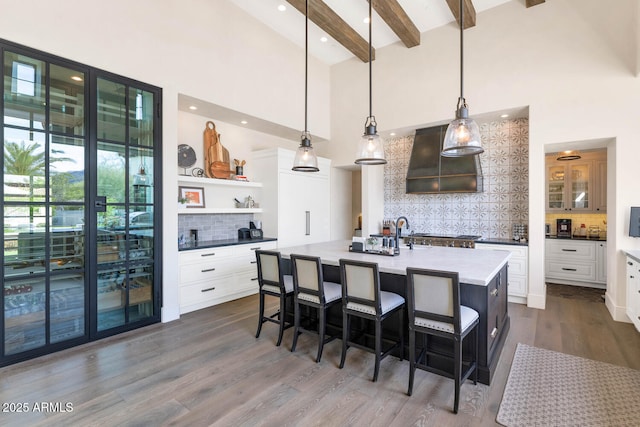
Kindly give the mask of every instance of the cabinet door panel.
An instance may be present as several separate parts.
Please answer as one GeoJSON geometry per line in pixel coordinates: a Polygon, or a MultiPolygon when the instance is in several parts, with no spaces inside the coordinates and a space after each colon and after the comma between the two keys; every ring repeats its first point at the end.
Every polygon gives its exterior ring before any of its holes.
{"type": "Polygon", "coordinates": [[[329,188],[326,178],[281,172],[279,189],[281,202],[279,209],[279,246],[285,246],[296,245],[329,240],[329,188]]]}

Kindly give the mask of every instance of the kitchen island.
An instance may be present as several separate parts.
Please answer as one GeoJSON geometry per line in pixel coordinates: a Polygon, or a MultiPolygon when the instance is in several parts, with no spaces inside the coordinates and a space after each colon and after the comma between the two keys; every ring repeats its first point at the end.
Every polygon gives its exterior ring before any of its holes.
{"type": "MultiPolygon", "coordinates": [[[[402,246],[398,256],[388,256],[348,251],[351,241],[343,240],[281,248],[279,250],[286,262],[291,254],[297,254],[321,257],[325,280],[340,282],[339,262],[341,258],[378,263],[381,277],[381,289],[401,294],[406,299],[406,267],[413,267],[458,272],[461,285],[461,303],[474,309],[479,313],[479,341],[478,380],[489,386],[509,329],[509,320],[507,308],[507,269],[510,252],[489,250],[442,247],[419,247],[413,250],[402,246]]],[[[449,344],[432,338],[430,348],[435,351],[446,351],[449,344]]],[[[341,307],[330,313],[330,320],[336,324],[341,324],[341,307]]],[[[441,368],[451,370],[445,359],[432,358],[432,363],[441,368]]],[[[390,336],[397,333],[397,325],[389,324],[384,327],[384,333],[390,336]]],[[[408,322],[405,310],[404,329],[408,335],[408,322]]],[[[470,346],[464,345],[465,354],[471,351],[470,346]]],[[[409,342],[405,335],[405,343],[409,342]]]]}

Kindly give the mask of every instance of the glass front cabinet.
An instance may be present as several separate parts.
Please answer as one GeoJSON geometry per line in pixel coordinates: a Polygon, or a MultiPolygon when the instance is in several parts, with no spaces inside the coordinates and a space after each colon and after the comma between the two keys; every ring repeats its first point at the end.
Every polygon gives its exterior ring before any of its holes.
{"type": "Polygon", "coordinates": [[[2,351],[0,365],[6,365],[160,321],[160,212],[155,207],[160,206],[161,126],[160,119],[161,89],[0,40],[1,56],[3,67],[2,108],[3,172],[2,208],[4,215],[2,268],[3,272],[2,351]]]}

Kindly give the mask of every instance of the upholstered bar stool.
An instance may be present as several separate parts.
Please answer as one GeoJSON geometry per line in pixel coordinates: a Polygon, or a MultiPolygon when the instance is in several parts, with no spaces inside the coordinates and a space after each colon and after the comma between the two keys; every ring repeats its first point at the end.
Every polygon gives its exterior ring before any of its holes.
{"type": "Polygon", "coordinates": [[[408,390],[407,394],[411,396],[413,388],[415,369],[418,368],[453,379],[455,384],[454,413],[458,412],[461,385],[473,372],[473,383],[477,384],[478,336],[479,315],[474,309],[460,305],[460,287],[458,273],[442,271],[411,268],[407,268],[407,291],[409,326],[410,372],[408,390]],[[433,367],[428,364],[429,356],[445,357],[441,352],[435,353],[428,348],[428,336],[434,336],[447,338],[453,341],[453,355],[448,355],[453,361],[454,368],[453,373],[433,367]],[[473,360],[464,362],[462,349],[463,339],[472,332],[473,339],[473,360]],[[425,336],[424,345],[416,359],[416,334],[421,334],[425,336]]]}
{"type": "Polygon", "coordinates": [[[256,334],[256,338],[259,337],[263,323],[268,322],[272,322],[279,325],[279,333],[276,345],[280,346],[283,336],[284,330],[294,325],[290,322],[286,322],[286,299],[293,296],[293,277],[290,275],[284,275],[282,271],[281,256],[280,252],[274,251],[256,250],[259,288],[259,320],[256,334]],[[264,312],[265,308],[265,295],[268,295],[279,298],[279,311],[270,316],[265,316],[264,312]]]}
{"type": "Polygon", "coordinates": [[[295,352],[299,332],[309,332],[318,335],[318,348],[316,362],[320,362],[324,344],[337,337],[335,335],[325,338],[326,324],[326,311],[331,306],[341,302],[342,288],[340,284],[332,282],[324,282],[321,261],[320,257],[313,257],[293,254],[290,256],[292,267],[294,290],[294,333],[291,351],[295,352]],[[300,327],[301,306],[313,307],[318,313],[318,330],[308,329],[300,327]]]}
{"type": "Polygon", "coordinates": [[[377,263],[363,262],[340,259],[340,265],[342,285],[343,331],[343,341],[340,368],[343,368],[346,358],[347,349],[351,346],[375,353],[375,365],[373,381],[377,381],[381,360],[396,348],[400,348],[400,360],[404,359],[404,348],[403,331],[405,299],[400,295],[390,292],[380,290],[380,277],[377,263]],[[374,341],[374,349],[361,343],[351,340],[351,317],[357,317],[372,320],[375,326],[374,341]],[[382,348],[382,322],[394,313],[398,314],[399,329],[398,334],[398,340],[392,342],[392,345],[385,349],[382,348]]]}

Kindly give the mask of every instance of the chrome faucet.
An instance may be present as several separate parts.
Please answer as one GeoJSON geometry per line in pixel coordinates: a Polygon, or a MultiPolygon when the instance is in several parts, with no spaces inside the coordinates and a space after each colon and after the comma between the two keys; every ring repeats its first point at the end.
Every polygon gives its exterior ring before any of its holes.
{"type": "MultiPolygon", "coordinates": [[[[404,216],[401,216],[396,219],[395,234],[395,246],[398,253],[399,253],[400,249],[399,241],[401,230],[400,226],[399,228],[399,223],[402,218],[404,220],[406,224],[406,228],[409,229],[409,223],[408,219],[404,216]]],[[[410,249],[412,249],[412,245],[410,245],[410,249]]]]}

